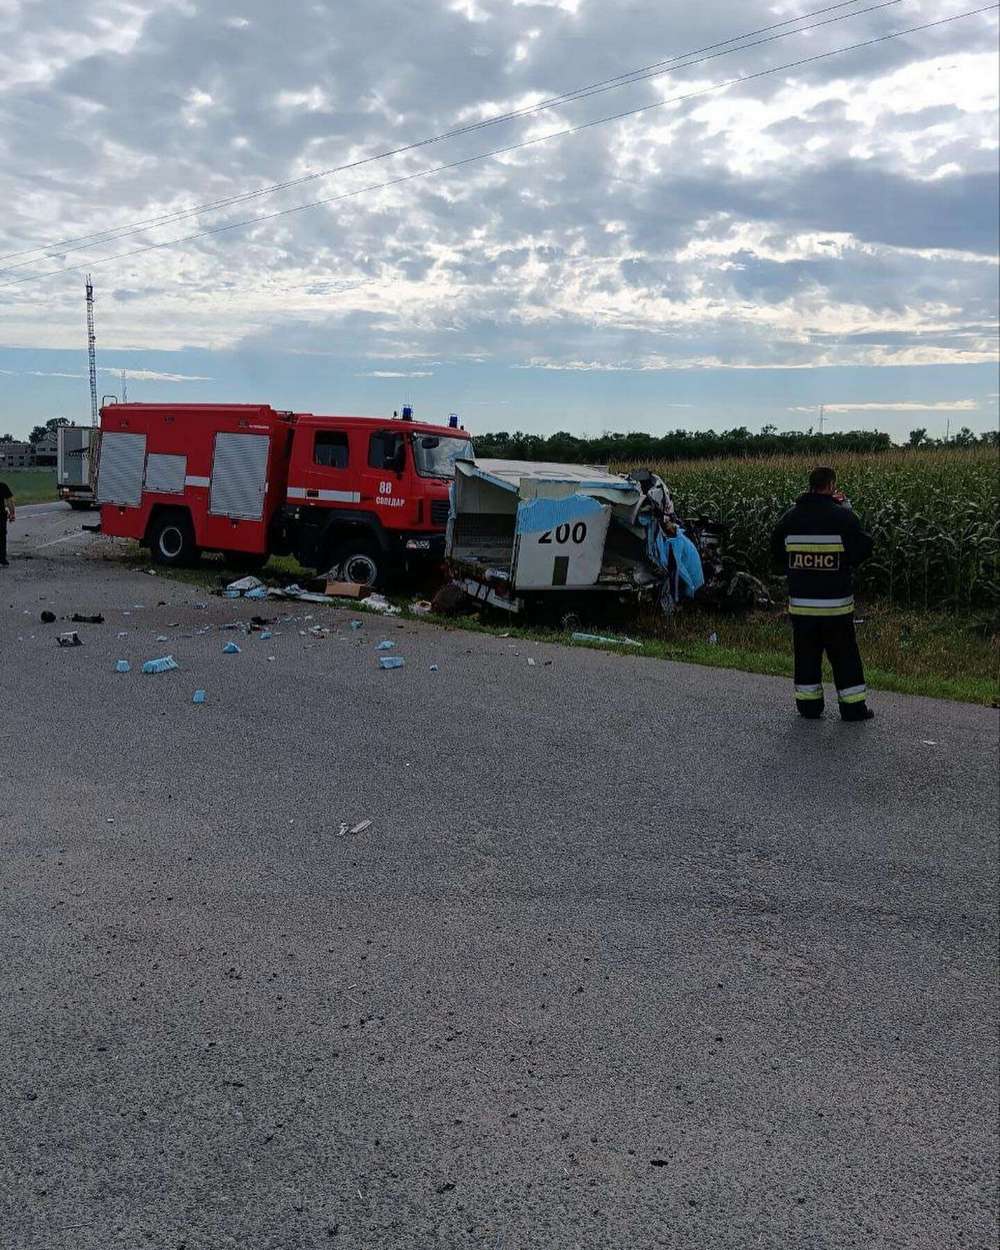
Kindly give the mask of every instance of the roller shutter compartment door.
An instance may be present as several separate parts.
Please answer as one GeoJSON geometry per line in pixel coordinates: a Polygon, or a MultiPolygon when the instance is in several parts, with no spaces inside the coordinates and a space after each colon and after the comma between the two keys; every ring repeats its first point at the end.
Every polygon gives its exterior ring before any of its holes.
{"type": "Polygon", "coordinates": [[[97,503],[136,507],[141,504],[143,480],[146,456],[146,436],[142,434],[108,432],[103,435],[101,442],[97,490],[97,503]]]}
{"type": "Polygon", "coordinates": [[[179,455],[149,453],[146,464],[145,489],[150,492],[180,494],[184,491],[187,457],[179,455]]]}
{"type": "Polygon", "coordinates": [[[262,518],[267,481],[267,473],[270,439],[267,435],[220,433],[215,436],[214,454],[209,503],[210,514],[257,521],[262,518]]]}

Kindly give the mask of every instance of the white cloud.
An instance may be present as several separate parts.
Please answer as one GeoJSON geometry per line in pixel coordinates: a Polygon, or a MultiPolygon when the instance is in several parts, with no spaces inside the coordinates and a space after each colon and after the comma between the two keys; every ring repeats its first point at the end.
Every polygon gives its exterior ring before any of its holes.
{"type": "Polygon", "coordinates": [[[418,370],[406,371],[377,370],[364,373],[360,373],[355,376],[386,379],[413,378],[429,377],[433,376],[433,371],[418,370]]]}
{"type": "MultiPolygon", "coordinates": [[[[882,33],[886,16],[873,13],[584,101],[382,161],[261,200],[146,230],[128,241],[64,253],[69,263],[97,262],[99,350],[261,347],[310,355],[335,349],[358,369],[377,358],[389,368],[367,376],[431,376],[392,368],[403,360],[489,361],[571,373],[692,369],[970,364],[995,360],[996,17],[988,14],[647,113],[437,176],[102,266],[107,255],[352,190],[882,33]]],[[[336,166],[523,105],[773,20],[771,0],[689,7],[634,0],[625,23],[617,7],[566,0],[430,0],[418,6],[371,0],[345,24],[330,5],[288,9],[262,0],[242,0],[234,18],[184,0],[93,0],[88,6],[0,3],[1,254],[118,227],[336,166]]],[[[0,347],[80,348],[81,273],[2,289],[0,347]]],[[[896,26],[958,12],[953,0],[911,0],[896,26]]],[[[129,372],[130,377],[163,382],[207,381],[200,375],[129,372]]]]}
{"type": "MultiPolygon", "coordinates": [[[[124,370],[127,380],[152,381],[171,383],[179,383],[209,381],[214,380],[207,376],[155,371],[147,369],[126,367],[124,370]]],[[[70,379],[85,379],[88,375],[83,372],[70,372],[39,370],[14,370],[0,369],[0,373],[9,376],[19,376],[70,379]]],[[[121,377],[122,367],[107,366],[99,366],[96,372],[121,377]]]]}
{"type": "MultiPolygon", "coordinates": [[[[961,412],[976,411],[979,405],[974,399],[959,400],[924,403],[913,401],[887,401],[852,403],[826,403],[822,405],[827,413],[861,412],[867,411],[906,412],[961,412]]],[[[788,407],[787,411],[816,414],[818,410],[818,405],[788,407]]]]}
{"type": "Polygon", "coordinates": [[[34,370],[12,370],[0,369],[0,372],[6,376],[21,376],[62,378],[77,379],[85,377],[85,374],[54,371],[34,370]]]}
{"type": "MultiPolygon", "coordinates": [[[[142,369],[126,368],[124,370],[127,380],[150,381],[169,383],[180,383],[212,381],[212,377],[200,375],[191,375],[142,369]]],[[[97,372],[112,374],[120,376],[123,369],[116,367],[100,367],[97,372]]]]}

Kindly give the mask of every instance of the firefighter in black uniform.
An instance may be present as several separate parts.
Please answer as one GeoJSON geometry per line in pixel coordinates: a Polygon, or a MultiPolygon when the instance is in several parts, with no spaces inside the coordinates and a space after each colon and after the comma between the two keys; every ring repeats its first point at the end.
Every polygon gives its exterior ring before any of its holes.
{"type": "Polygon", "coordinates": [[[15,509],[13,493],[5,482],[0,479],[0,567],[8,566],[7,551],[7,523],[15,521],[15,509]]]}
{"type": "Polygon", "coordinates": [[[787,575],[794,646],[794,675],[796,706],[801,716],[816,720],[823,715],[822,657],[825,650],[831,665],[843,721],[865,721],[875,714],[867,707],[864,672],[854,630],[853,568],[869,557],[874,543],[837,489],[834,469],[819,466],[810,473],[809,489],[781,519],[772,534],[771,547],[775,561],[782,563],[787,575]]]}

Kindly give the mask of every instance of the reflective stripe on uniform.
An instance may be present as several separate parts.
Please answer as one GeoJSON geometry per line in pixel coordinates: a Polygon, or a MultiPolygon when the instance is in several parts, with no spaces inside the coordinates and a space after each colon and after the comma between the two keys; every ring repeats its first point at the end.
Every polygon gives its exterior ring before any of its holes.
{"type": "Polygon", "coordinates": [[[821,598],[802,598],[789,596],[789,613],[796,615],[823,616],[836,616],[853,614],[854,608],[854,601],[853,596],[827,599],[821,598]]]}
{"type": "Polygon", "coordinates": [[[865,701],[866,697],[866,684],[862,684],[851,687],[842,690],[838,690],[838,700],[842,703],[853,703],[865,701]]]}
{"type": "Polygon", "coordinates": [[[844,552],[845,548],[841,542],[834,543],[818,542],[792,542],[786,539],[785,547],[787,552],[802,552],[821,553],[844,552]]]}
{"type": "Polygon", "coordinates": [[[795,684],[795,698],[798,700],[824,700],[824,694],[822,684],[806,685],[795,684]]]}
{"type": "Polygon", "coordinates": [[[842,537],[838,534],[827,535],[823,534],[790,534],[785,537],[786,546],[790,544],[821,544],[825,546],[842,546],[842,537]]]}

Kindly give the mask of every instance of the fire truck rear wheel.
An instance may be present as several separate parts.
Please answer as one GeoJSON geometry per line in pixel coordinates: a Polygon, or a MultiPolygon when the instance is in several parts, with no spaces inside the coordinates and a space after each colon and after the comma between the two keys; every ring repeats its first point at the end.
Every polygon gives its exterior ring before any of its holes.
{"type": "Polygon", "coordinates": [[[362,542],[344,543],[335,553],[330,567],[339,568],[339,575],[342,580],[356,583],[374,589],[380,585],[383,574],[383,558],[374,548],[366,545],[362,542]]]}
{"type": "Polygon", "coordinates": [[[167,565],[183,565],[195,562],[200,554],[195,544],[194,534],[189,518],[180,512],[161,515],[154,523],[150,536],[150,550],[154,562],[167,565]]]}

